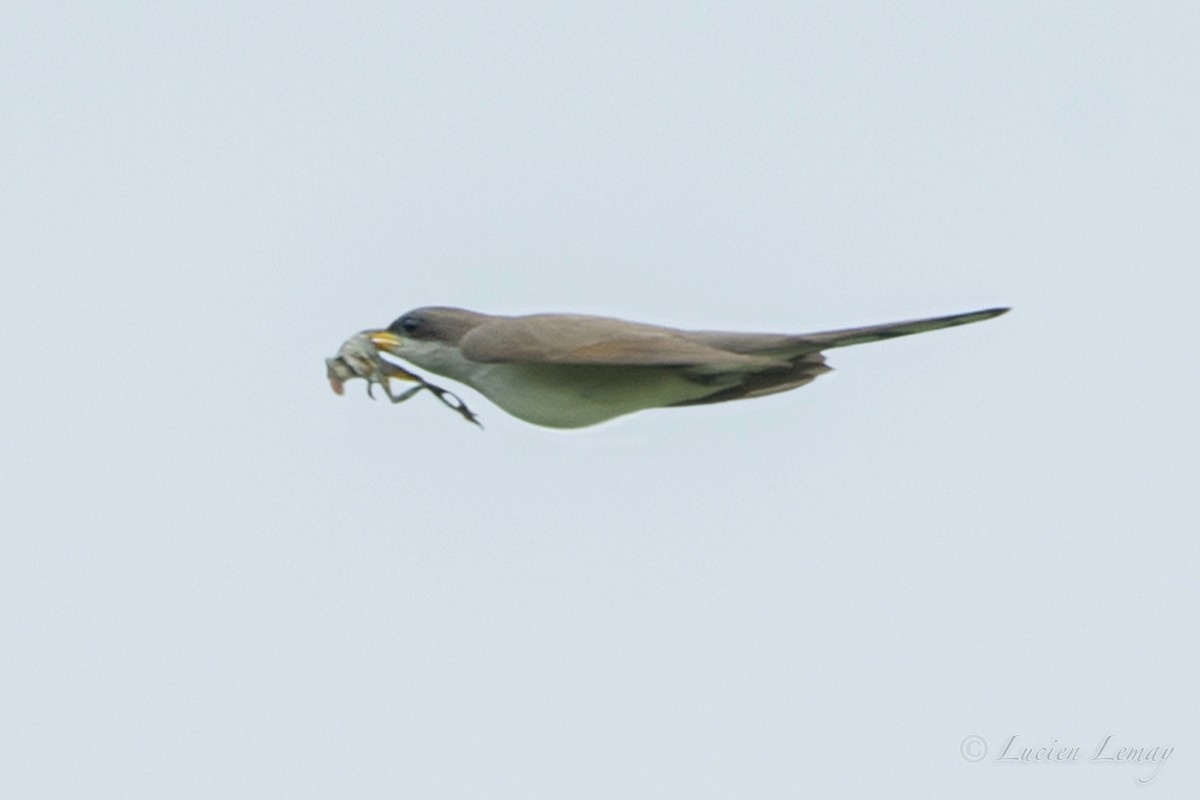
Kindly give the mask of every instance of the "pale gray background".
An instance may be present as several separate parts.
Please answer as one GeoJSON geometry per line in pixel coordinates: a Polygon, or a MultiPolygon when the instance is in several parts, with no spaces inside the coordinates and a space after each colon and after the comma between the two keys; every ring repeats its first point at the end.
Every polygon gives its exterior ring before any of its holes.
{"type": "Polygon", "coordinates": [[[0,10],[0,94],[3,551],[0,555],[0,797],[19,798],[1184,797],[1200,785],[1197,541],[1200,155],[1200,7],[1197,3],[519,3],[8,3],[0,10]],[[797,393],[721,407],[651,412],[577,434],[535,429],[462,390],[488,427],[480,433],[424,395],[401,407],[330,393],[321,364],[349,334],[433,302],[500,312],[579,311],[694,327],[802,331],[1012,304],[1013,314],[981,325],[832,353],[838,372],[797,393]],[[1032,744],[1175,746],[1175,754],[1148,788],[1130,765],[967,763],[958,752],[965,736],[982,735],[995,751],[1011,733],[1032,744]]]}

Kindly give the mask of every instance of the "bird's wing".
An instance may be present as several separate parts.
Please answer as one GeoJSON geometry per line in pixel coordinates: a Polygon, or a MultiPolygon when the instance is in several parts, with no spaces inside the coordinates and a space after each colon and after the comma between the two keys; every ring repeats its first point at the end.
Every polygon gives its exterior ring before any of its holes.
{"type": "Polygon", "coordinates": [[[514,362],[568,365],[690,366],[722,370],[753,371],[768,368],[789,366],[788,361],[763,355],[732,352],[692,339],[685,331],[600,317],[558,314],[544,314],[519,317],[497,318],[478,325],[465,335],[459,343],[463,356],[475,362],[514,362]]]}
{"type": "Polygon", "coordinates": [[[872,342],[991,319],[1006,312],[1008,308],[994,308],[985,310],[939,317],[796,335],[707,332],[691,332],[685,335],[695,342],[725,351],[790,359],[796,356],[832,348],[872,342]]]}

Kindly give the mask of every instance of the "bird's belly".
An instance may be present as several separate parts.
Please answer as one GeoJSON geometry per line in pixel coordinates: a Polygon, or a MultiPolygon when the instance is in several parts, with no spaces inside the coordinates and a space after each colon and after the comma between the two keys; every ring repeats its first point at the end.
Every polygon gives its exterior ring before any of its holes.
{"type": "Polygon", "coordinates": [[[605,366],[522,364],[490,364],[478,369],[468,378],[460,378],[507,412],[530,423],[557,428],[574,428],[587,426],[639,410],[665,406],[710,395],[721,386],[697,383],[682,376],[680,368],[641,366],[605,366]]]}

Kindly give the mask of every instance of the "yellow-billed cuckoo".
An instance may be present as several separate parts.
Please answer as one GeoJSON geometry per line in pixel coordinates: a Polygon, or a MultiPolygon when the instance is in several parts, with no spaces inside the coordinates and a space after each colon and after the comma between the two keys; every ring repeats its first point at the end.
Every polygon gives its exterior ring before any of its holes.
{"type": "Polygon", "coordinates": [[[567,314],[500,316],[449,307],[424,307],[405,313],[386,329],[363,332],[379,350],[474,388],[510,414],[531,423],[556,428],[581,428],[647,408],[686,406],[758,397],[797,388],[830,370],[819,351],[982,321],[1005,313],[1008,309],[998,308],[934,318],[799,335],[697,331],[689,331],[604,317],[567,314]]]}

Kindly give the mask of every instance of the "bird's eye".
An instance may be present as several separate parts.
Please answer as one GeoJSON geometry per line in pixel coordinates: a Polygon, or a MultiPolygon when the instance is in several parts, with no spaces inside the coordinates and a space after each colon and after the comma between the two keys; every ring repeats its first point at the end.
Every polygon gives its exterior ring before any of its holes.
{"type": "Polygon", "coordinates": [[[421,326],[420,319],[414,315],[405,315],[395,322],[394,327],[398,327],[407,333],[411,334],[416,332],[421,326]]]}

